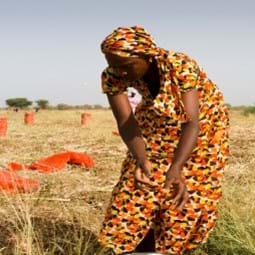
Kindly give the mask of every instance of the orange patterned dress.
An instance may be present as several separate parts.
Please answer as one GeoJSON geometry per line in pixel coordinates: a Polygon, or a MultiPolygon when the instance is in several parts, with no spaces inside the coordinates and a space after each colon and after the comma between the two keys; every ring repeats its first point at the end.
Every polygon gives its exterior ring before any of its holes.
{"type": "Polygon", "coordinates": [[[110,68],[105,69],[102,74],[102,84],[103,92],[112,95],[126,93],[128,87],[133,87],[142,95],[142,100],[136,109],[135,115],[144,139],[147,155],[152,164],[152,179],[159,184],[155,191],[146,191],[135,189],[133,173],[135,169],[135,160],[129,152],[123,163],[120,178],[112,193],[112,197],[110,202],[99,238],[100,242],[104,245],[111,248],[117,254],[133,251],[145,236],[150,228],[154,229],[157,252],[165,254],[182,254],[186,251],[195,248],[201,243],[206,241],[210,232],[214,228],[217,218],[217,204],[222,194],[221,185],[223,174],[223,169],[229,154],[228,133],[229,122],[227,109],[224,103],[223,97],[217,86],[212,82],[194,60],[184,54],[161,49],[160,54],[155,57],[160,75],[160,90],[155,99],[150,94],[147,84],[142,80],[138,80],[132,83],[124,82],[121,78],[117,77],[112,73],[110,68]],[[197,140],[197,144],[183,168],[182,173],[190,198],[182,211],[172,210],[171,205],[172,201],[171,197],[173,190],[167,190],[163,188],[167,172],[178,144],[180,137],[182,123],[189,121],[189,117],[185,111],[181,98],[181,94],[193,89],[197,89],[199,96],[199,114],[200,132],[197,140]]]}

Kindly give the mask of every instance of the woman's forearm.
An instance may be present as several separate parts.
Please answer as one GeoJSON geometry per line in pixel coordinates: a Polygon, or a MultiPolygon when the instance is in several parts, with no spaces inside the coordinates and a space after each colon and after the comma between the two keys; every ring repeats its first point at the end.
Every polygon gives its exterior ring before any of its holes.
{"type": "Polygon", "coordinates": [[[146,161],[146,154],[145,145],[141,134],[140,129],[134,116],[132,112],[128,98],[125,94],[122,94],[113,96],[108,95],[108,99],[117,123],[120,135],[127,146],[129,150],[138,163],[141,165],[146,161]]]}
{"type": "Polygon", "coordinates": [[[197,139],[199,132],[199,126],[198,122],[191,122],[193,121],[182,124],[182,130],[180,139],[176,150],[175,151],[174,157],[172,163],[171,168],[177,168],[181,170],[186,161],[195,147],[196,145],[197,139]]]}
{"type": "Polygon", "coordinates": [[[119,132],[123,140],[127,146],[129,150],[133,156],[139,164],[143,164],[144,161],[145,163],[146,158],[146,154],[145,145],[141,134],[140,129],[133,115],[130,115],[129,119],[123,123],[118,123],[119,132]]]}

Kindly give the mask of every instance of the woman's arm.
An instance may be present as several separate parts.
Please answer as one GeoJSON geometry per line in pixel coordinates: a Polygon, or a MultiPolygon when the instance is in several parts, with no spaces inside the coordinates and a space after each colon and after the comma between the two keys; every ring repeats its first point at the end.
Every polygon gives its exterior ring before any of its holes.
{"type": "Polygon", "coordinates": [[[192,151],[196,145],[197,138],[199,133],[199,111],[198,94],[197,90],[192,90],[188,92],[182,93],[182,102],[183,100],[185,110],[190,119],[190,121],[182,125],[182,130],[180,139],[176,150],[174,156],[171,166],[167,173],[165,185],[165,188],[169,188],[172,184],[176,191],[176,195],[173,201],[174,208],[182,209],[188,200],[189,196],[184,182],[181,177],[181,171],[186,161],[190,155],[192,151]]]}
{"type": "Polygon", "coordinates": [[[191,119],[190,121],[183,124],[182,125],[182,130],[181,135],[177,149],[176,149],[172,164],[172,168],[177,168],[181,170],[187,159],[196,145],[197,139],[199,132],[199,113],[198,94],[197,90],[191,90],[191,91],[184,93],[182,93],[182,99],[187,116],[191,119]]]}
{"type": "Polygon", "coordinates": [[[127,146],[129,150],[135,159],[140,170],[135,172],[135,179],[139,182],[146,184],[152,185],[151,181],[143,175],[143,173],[148,177],[150,177],[150,164],[148,160],[147,161],[145,146],[138,124],[133,114],[127,95],[123,94],[118,95],[113,95],[115,96],[108,95],[108,100],[109,102],[118,125],[119,132],[123,140],[127,146]]]}

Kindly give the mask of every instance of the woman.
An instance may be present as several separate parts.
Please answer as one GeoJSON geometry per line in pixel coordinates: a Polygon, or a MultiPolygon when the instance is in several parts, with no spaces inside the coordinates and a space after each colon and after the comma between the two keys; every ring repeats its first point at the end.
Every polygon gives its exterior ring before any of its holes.
{"type": "Polygon", "coordinates": [[[209,232],[214,228],[217,217],[217,205],[221,195],[221,180],[223,176],[223,170],[228,154],[228,116],[221,92],[194,60],[184,54],[165,50],[156,46],[152,38],[143,28],[137,26],[126,28],[118,28],[105,38],[101,45],[102,52],[104,53],[109,66],[102,72],[102,87],[107,96],[118,125],[120,135],[128,148],[127,156],[123,163],[120,179],[114,189],[99,238],[100,242],[105,246],[111,248],[115,254],[124,254],[135,250],[148,233],[154,232],[155,244],[147,243],[146,245],[154,247],[155,251],[164,254],[186,254],[191,250],[207,240],[209,232]],[[127,87],[133,87],[141,94],[142,100],[133,115],[127,96],[127,87]]]}

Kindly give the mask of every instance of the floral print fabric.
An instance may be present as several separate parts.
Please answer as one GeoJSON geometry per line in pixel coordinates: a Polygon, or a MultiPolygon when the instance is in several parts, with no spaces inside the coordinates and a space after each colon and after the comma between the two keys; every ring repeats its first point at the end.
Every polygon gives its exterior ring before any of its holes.
{"type": "Polygon", "coordinates": [[[218,88],[207,76],[194,60],[184,54],[161,49],[155,57],[160,75],[160,89],[158,94],[154,99],[150,94],[147,84],[143,80],[138,80],[132,83],[124,82],[121,78],[114,75],[109,67],[102,72],[102,84],[103,92],[112,95],[126,93],[128,87],[133,87],[142,95],[142,100],[136,108],[135,116],[140,127],[145,144],[148,159],[152,162],[152,179],[159,184],[155,191],[144,191],[135,189],[133,173],[135,169],[135,161],[129,152],[123,164],[120,179],[114,189],[99,238],[101,243],[113,249],[116,254],[133,251],[145,236],[150,228],[154,229],[156,244],[156,251],[160,253],[181,254],[207,240],[208,235],[215,225],[217,217],[217,204],[221,196],[221,182],[223,175],[223,169],[229,153],[228,142],[228,129],[229,125],[228,112],[221,93],[218,88]],[[167,172],[180,138],[182,124],[190,120],[184,109],[181,94],[193,89],[197,89],[199,97],[199,121],[200,129],[197,144],[183,168],[182,173],[190,198],[182,211],[173,210],[171,206],[171,198],[173,190],[167,190],[163,188],[167,172]]]}
{"type": "Polygon", "coordinates": [[[113,31],[111,34],[107,36],[101,44],[101,49],[103,53],[109,53],[117,55],[124,57],[128,57],[144,55],[152,56],[157,55],[159,50],[150,34],[141,27],[137,26],[132,27],[120,27],[113,31]]]}

